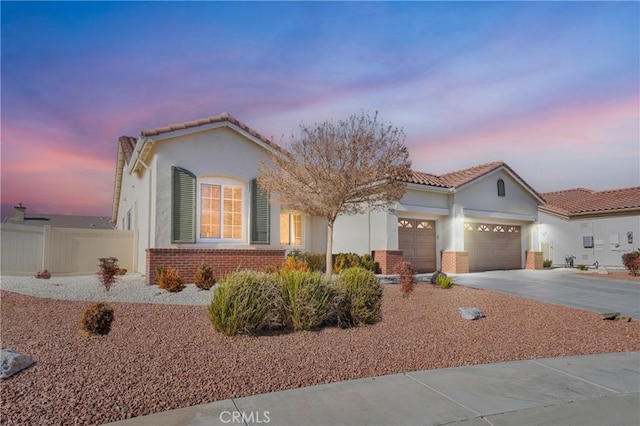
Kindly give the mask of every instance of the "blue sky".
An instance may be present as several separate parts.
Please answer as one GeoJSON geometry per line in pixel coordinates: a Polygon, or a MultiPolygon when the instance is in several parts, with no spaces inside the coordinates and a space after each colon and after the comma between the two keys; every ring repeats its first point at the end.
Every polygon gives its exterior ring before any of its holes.
{"type": "Polygon", "coordinates": [[[1,2],[2,195],[3,216],[11,211],[6,207],[21,201],[31,212],[110,215],[118,136],[138,134],[144,129],[228,112],[264,135],[282,143],[299,124],[341,118],[363,111],[378,111],[382,119],[404,129],[414,169],[439,174],[491,161],[505,161],[539,192],[578,187],[606,189],[640,185],[640,2],[275,2],[1,2]]]}

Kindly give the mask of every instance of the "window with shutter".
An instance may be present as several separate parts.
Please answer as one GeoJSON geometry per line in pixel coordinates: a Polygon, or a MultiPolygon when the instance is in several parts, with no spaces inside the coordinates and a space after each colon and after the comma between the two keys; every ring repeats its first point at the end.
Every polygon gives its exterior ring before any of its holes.
{"type": "Polygon", "coordinates": [[[262,189],[258,184],[256,179],[253,179],[250,183],[250,188],[251,234],[251,244],[270,244],[270,214],[269,195],[267,191],[262,189]]]}
{"type": "Polygon", "coordinates": [[[196,177],[192,173],[185,169],[178,167],[172,167],[172,243],[195,243],[196,199],[196,177]]]}

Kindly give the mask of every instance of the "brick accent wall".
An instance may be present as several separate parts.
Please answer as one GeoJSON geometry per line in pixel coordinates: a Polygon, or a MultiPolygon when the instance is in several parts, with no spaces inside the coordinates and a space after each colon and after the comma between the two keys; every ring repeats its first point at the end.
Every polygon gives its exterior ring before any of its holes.
{"type": "Polygon", "coordinates": [[[146,284],[155,284],[155,271],[157,267],[162,265],[176,267],[187,284],[195,281],[195,275],[199,266],[203,263],[209,264],[217,280],[227,273],[242,269],[263,270],[269,267],[281,265],[285,259],[285,250],[277,249],[211,249],[189,248],[152,248],[146,250],[146,284]]]}
{"type": "Polygon", "coordinates": [[[374,262],[378,263],[380,269],[380,273],[388,275],[393,274],[397,274],[399,270],[400,265],[403,261],[403,250],[377,250],[373,252],[374,262]]]}
{"type": "Polygon", "coordinates": [[[468,252],[464,251],[443,251],[442,253],[441,264],[442,272],[456,274],[469,272],[469,261],[468,252]]]}
{"type": "Polygon", "coordinates": [[[539,270],[543,269],[543,252],[531,251],[526,251],[526,269],[532,269],[539,270]]]}

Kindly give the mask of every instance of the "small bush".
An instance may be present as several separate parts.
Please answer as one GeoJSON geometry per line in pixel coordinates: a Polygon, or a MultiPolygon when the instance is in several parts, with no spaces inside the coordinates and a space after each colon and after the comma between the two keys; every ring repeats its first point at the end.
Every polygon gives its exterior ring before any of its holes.
{"type": "Polygon", "coordinates": [[[112,284],[117,280],[117,276],[119,269],[118,264],[117,266],[118,259],[114,257],[109,257],[105,258],[99,258],[99,267],[98,276],[101,283],[108,292],[112,284]]]}
{"type": "Polygon", "coordinates": [[[415,278],[416,270],[411,262],[402,262],[400,265],[399,271],[400,289],[403,295],[403,297],[407,297],[414,289],[415,283],[415,278]]]}
{"type": "Polygon", "coordinates": [[[295,271],[300,271],[307,272],[309,271],[309,267],[306,261],[302,259],[297,260],[294,256],[288,256],[285,261],[281,266],[280,271],[284,272],[295,271]]]}
{"type": "Polygon", "coordinates": [[[302,260],[306,261],[308,265],[310,270],[314,272],[324,272],[326,269],[326,255],[322,253],[316,253],[306,252],[302,254],[302,260]]]}
{"type": "Polygon", "coordinates": [[[283,321],[285,326],[294,330],[312,330],[320,326],[327,321],[333,312],[334,291],[324,280],[320,272],[293,271],[282,272],[278,275],[281,285],[281,290],[283,302],[283,321]]]}
{"type": "Polygon", "coordinates": [[[636,276],[640,274],[640,265],[637,260],[640,259],[640,250],[636,250],[622,255],[622,261],[625,268],[629,270],[630,275],[636,276]]]}
{"type": "Polygon", "coordinates": [[[49,271],[45,269],[36,273],[35,277],[39,279],[49,279],[51,278],[51,274],[49,271]]]}
{"type": "Polygon", "coordinates": [[[341,272],[337,281],[337,290],[343,294],[345,300],[344,307],[338,313],[337,321],[339,325],[354,326],[376,323],[381,317],[381,305],[383,292],[379,280],[373,272],[359,267],[347,269],[341,272]]]}
{"type": "Polygon", "coordinates": [[[110,305],[103,303],[95,303],[87,307],[83,313],[81,318],[79,331],[81,335],[85,336],[98,335],[107,335],[110,331],[112,323],[114,319],[114,310],[110,305]]]}
{"type": "Polygon", "coordinates": [[[371,271],[375,271],[375,264],[372,259],[371,255],[367,254],[360,256],[354,253],[340,253],[334,256],[334,260],[333,273],[338,274],[346,269],[359,267],[371,271]]]}
{"type": "Polygon", "coordinates": [[[255,334],[265,330],[275,329],[282,326],[283,303],[278,281],[275,275],[249,271],[240,271],[226,275],[216,289],[211,303],[209,307],[209,318],[215,330],[228,335],[245,334],[255,334]]]}
{"type": "Polygon", "coordinates": [[[436,280],[436,285],[439,287],[444,289],[448,289],[452,288],[453,284],[453,279],[445,274],[441,274],[440,276],[439,274],[436,280]]]}
{"type": "Polygon", "coordinates": [[[552,260],[548,259],[545,259],[543,262],[543,267],[546,268],[550,268],[552,265],[552,260]]]}
{"type": "Polygon", "coordinates": [[[579,270],[582,271],[587,271],[588,269],[588,265],[580,264],[579,264],[575,267],[579,270]]]}
{"type": "Polygon", "coordinates": [[[177,292],[181,291],[185,288],[184,281],[181,276],[177,268],[169,266],[168,268],[163,265],[156,268],[156,282],[159,287],[170,292],[177,292]]]}
{"type": "Polygon", "coordinates": [[[212,270],[208,265],[203,263],[199,267],[196,273],[195,280],[195,285],[200,289],[204,290],[208,290],[214,285],[216,281],[212,270]]]}

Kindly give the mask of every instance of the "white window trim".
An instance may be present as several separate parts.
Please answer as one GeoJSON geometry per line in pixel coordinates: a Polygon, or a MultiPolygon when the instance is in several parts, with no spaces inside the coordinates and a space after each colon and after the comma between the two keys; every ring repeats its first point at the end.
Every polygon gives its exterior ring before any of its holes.
{"type": "MultiPolygon", "coordinates": [[[[249,232],[249,191],[247,183],[237,179],[213,176],[197,178],[196,209],[196,242],[201,243],[220,243],[247,244],[249,232]],[[238,187],[242,188],[242,235],[240,239],[224,238],[209,238],[200,236],[201,228],[201,206],[202,184],[211,185],[218,185],[222,187],[238,187]]],[[[221,194],[224,194],[222,189],[221,194]]]]}
{"type": "MultiPolygon", "coordinates": [[[[300,214],[301,218],[301,242],[299,245],[288,243],[290,244],[282,244],[280,240],[280,247],[304,247],[305,237],[305,214],[299,211],[293,210],[283,209],[280,211],[280,215],[285,214],[289,214],[289,240],[291,241],[292,220],[293,218],[292,214],[300,214]]],[[[280,234],[278,234],[278,238],[280,239],[280,234]]]]}

